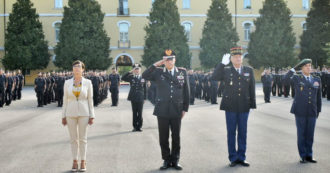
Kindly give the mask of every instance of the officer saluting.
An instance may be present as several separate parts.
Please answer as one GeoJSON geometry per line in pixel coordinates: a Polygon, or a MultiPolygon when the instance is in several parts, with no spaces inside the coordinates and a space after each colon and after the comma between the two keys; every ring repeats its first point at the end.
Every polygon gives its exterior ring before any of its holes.
{"type": "Polygon", "coordinates": [[[242,47],[236,47],[231,49],[231,57],[229,54],[225,54],[222,59],[222,62],[217,65],[214,71],[212,78],[219,81],[224,81],[224,86],[223,97],[221,101],[220,109],[225,111],[226,115],[227,135],[228,148],[230,164],[231,167],[241,164],[243,166],[249,166],[249,163],[245,161],[247,130],[247,124],[250,108],[254,109],[256,108],[255,89],[255,81],[253,69],[242,65],[242,47]],[[238,148],[236,151],[236,129],[238,129],[237,138],[238,136],[238,148]],[[224,67],[229,64],[231,59],[232,66],[224,67]]]}
{"type": "Polygon", "coordinates": [[[164,161],[163,166],[159,168],[162,170],[169,168],[171,166],[178,170],[182,170],[181,164],[179,166],[180,150],[180,139],[181,119],[183,118],[189,107],[189,93],[190,95],[189,86],[189,81],[186,70],[182,68],[176,68],[175,63],[176,59],[175,54],[171,49],[166,49],[163,55],[163,60],[158,61],[153,65],[148,68],[142,75],[142,77],[155,83],[157,89],[156,100],[155,108],[153,114],[157,116],[158,122],[159,135],[162,157],[164,161]],[[172,151],[170,150],[169,145],[169,132],[170,128],[172,133],[172,151]],[[164,65],[166,66],[163,69],[158,66],[164,65]]]}
{"type": "Polygon", "coordinates": [[[136,131],[141,131],[143,121],[142,114],[144,100],[146,100],[146,81],[141,76],[141,65],[139,64],[135,64],[133,65],[133,69],[132,71],[125,74],[121,79],[127,82],[130,82],[130,89],[129,93],[128,98],[131,102],[133,114],[133,132],[136,131]]]}
{"type": "Polygon", "coordinates": [[[285,78],[287,79],[291,77],[293,81],[295,90],[295,95],[292,106],[290,112],[295,115],[297,131],[298,141],[298,146],[299,154],[301,159],[300,162],[303,163],[309,162],[316,163],[317,161],[313,159],[313,153],[312,149],[313,143],[316,120],[318,116],[321,111],[321,81],[319,77],[315,76],[311,76],[312,67],[311,67],[312,59],[304,59],[297,65],[286,74],[285,78]],[[300,70],[301,68],[302,74],[296,75],[294,74],[296,70],[300,70]]]}

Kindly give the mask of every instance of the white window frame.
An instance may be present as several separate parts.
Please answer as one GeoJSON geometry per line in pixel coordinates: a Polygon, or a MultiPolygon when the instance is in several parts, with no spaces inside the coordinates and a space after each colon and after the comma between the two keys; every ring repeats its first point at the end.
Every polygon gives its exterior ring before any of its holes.
{"type": "Polygon", "coordinates": [[[63,0],[54,0],[54,8],[57,9],[62,9],[63,7],[63,0]]]}
{"type": "Polygon", "coordinates": [[[185,33],[187,37],[187,40],[190,41],[192,40],[192,31],[193,23],[190,21],[183,21],[181,24],[184,28],[185,33]],[[187,24],[191,25],[190,26],[190,30],[188,34],[185,26],[187,24]]]}
{"type": "Polygon", "coordinates": [[[119,9],[122,8],[123,9],[123,13],[124,15],[128,15],[129,13],[128,8],[129,10],[128,0],[119,0],[119,9]]]}
{"type": "Polygon", "coordinates": [[[309,8],[310,4],[309,0],[302,0],[302,8],[306,10],[309,10],[310,6],[309,8]]]}
{"type": "Polygon", "coordinates": [[[57,21],[53,22],[52,26],[53,26],[55,33],[55,42],[59,42],[59,38],[60,28],[58,28],[57,29],[56,24],[60,24],[60,26],[62,22],[60,21],[57,21]]]}
{"type": "Polygon", "coordinates": [[[52,62],[55,62],[56,61],[56,57],[55,53],[52,57],[52,62]]]}
{"type": "Polygon", "coordinates": [[[243,0],[244,5],[243,3],[244,10],[245,9],[251,9],[252,8],[251,5],[251,0],[243,0]]]}
{"type": "Polygon", "coordinates": [[[306,21],[303,21],[301,24],[301,26],[304,32],[305,31],[307,30],[307,25],[306,21]]]}
{"type": "Polygon", "coordinates": [[[250,37],[252,30],[252,28],[254,25],[252,21],[244,21],[242,24],[242,25],[244,32],[244,41],[250,41],[250,37]],[[246,27],[246,25],[249,24],[250,26],[248,30],[246,27]]]}
{"type": "Polygon", "coordinates": [[[190,9],[191,7],[191,0],[184,0],[182,1],[183,5],[183,9],[190,9]]]}
{"type": "Polygon", "coordinates": [[[132,24],[128,21],[119,21],[117,24],[119,31],[119,41],[122,42],[128,42],[129,40],[129,29],[131,25],[132,24]],[[121,24],[127,24],[127,32],[121,32],[120,27],[121,24]]]}

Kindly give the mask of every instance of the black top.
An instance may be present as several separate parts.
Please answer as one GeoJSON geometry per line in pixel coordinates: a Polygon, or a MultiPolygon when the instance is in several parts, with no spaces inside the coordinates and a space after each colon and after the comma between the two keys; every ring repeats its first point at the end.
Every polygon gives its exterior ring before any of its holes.
{"type": "Polygon", "coordinates": [[[141,75],[137,77],[136,77],[131,73],[127,73],[122,77],[122,81],[123,80],[127,82],[130,82],[130,90],[128,96],[128,100],[135,102],[143,102],[145,99],[146,101],[146,83],[145,79],[142,78],[141,75]]]}
{"type": "Polygon", "coordinates": [[[216,67],[212,76],[212,80],[224,81],[223,97],[221,101],[220,109],[225,111],[242,113],[249,112],[250,108],[255,109],[256,107],[255,81],[253,69],[251,67],[243,66],[241,68],[241,74],[239,74],[233,66],[224,67],[226,66],[220,62],[216,67]]]}
{"type": "Polygon", "coordinates": [[[114,87],[118,87],[120,81],[120,77],[119,74],[110,74],[109,76],[109,80],[111,83],[110,87],[113,88],[114,87]]]}
{"type": "Polygon", "coordinates": [[[156,93],[155,108],[153,114],[157,116],[170,119],[181,118],[183,111],[187,112],[189,107],[189,98],[190,96],[189,81],[186,70],[182,68],[175,68],[173,77],[165,68],[154,67],[156,66],[152,65],[142,74],[142,77],[147,80],[153,81],[156,86],[156,93]]]}

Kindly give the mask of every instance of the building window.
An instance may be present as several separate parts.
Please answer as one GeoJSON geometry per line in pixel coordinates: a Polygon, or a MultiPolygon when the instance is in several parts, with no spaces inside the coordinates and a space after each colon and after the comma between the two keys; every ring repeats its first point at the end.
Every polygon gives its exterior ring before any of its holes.
{"type": "Polygon", "coordinates": [[[309,9],[309,0],[302,0],[303,9],[309,9]]]}
{"type": "Polygon", "coordinates": [[[55,32],[55,41],[58,42],[59,42],[60,32],[60,28],[61,24],[62,23],[58,22],[54,24],[55,32]]]}
{"type": "Polygon", "coordinates": [[[63,0],[55,0],[55,8],[63,8],[63,0]]]}
{"type": "Polygon", "coordinates": [[[250,41],[251,26],[251,23],[245,23],[244,26],[244,40],[246,41],[250,41]]]}
{"type": "Polygon", "coordinates": [[[247,9],[251,9],[251,0],[244,0],[244,8],[247,9]]]}
{"type": "Polygon", "coordinates": [[[306,31],[307,29],[307,24],[305,23],[302,24],[303,31],[306,31]]]}
{"type": "Polygon", "coordinates": [[[129,15],[128,0],[119,0],[119,4],[118,15],[129,15]]]}
{"type": "Polygon", "coordinates": [[[187,40],[190,41],[191,41],[191,35],[192,23],[190,22],[185,22],[182,24],[184,28],[185,34],[187,36],[187,40]]]}
{"type": "Polygon", "coordinates": [[[190,0],[183,0],[183,8],[186,9],[190,9],[190,0]]]}
{"type": "Polygon", "coordinates": [[[56,55],[53,55],[52,58],[52,62],[55,62],[56,60],[56,55]]]}
{"type": "Polygon", "coordinates": [[[120,40],[122,42],[127,42],[129,39],[128,31],[129,29],[129,24],[127,23],[123,23],[125,22],[119,24],[120,40]]]}

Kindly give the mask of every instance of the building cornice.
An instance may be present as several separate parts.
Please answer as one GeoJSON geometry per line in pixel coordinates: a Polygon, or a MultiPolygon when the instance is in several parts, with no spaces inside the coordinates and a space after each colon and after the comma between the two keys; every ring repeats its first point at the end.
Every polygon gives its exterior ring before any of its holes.
{"type": "MultiPolygon", "coordinates": [[[[260,14],[240,14],[234,15],[233,13],[232,17],[245,18],[255,18],[260,17],[260,14]]],[[[39,16],[42,17],[63,17],[63,13],[40,13],[39,16]]],[[[180,17],[184,17],[199,18],[204,18],[208,16],[205,14],[181,14],[180,17]]],[[[148,14],[130,14],[130,15],[126,17],[147,17],[150,15],[148,14]]],[[[307,18],[307,15],[305,14],[296,14],[292,15],[292,18],[307,18]]],[[[122,16],[117,16],[117,14],[113,13],[109,13],[105,14],[105,17],[120,17],[122,16]]],[[[0,17],[4,17],[4,16],[8,17],[10,15],[8,14],[0,14],[0,17]]]]}

